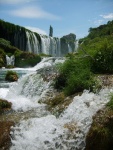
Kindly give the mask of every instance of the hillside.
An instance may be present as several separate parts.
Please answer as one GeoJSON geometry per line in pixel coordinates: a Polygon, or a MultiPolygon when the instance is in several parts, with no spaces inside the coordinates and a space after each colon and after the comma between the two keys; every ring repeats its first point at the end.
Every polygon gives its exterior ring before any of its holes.
{"type": "Polygon", "coordinates": [[[79,40],[79,52],[82,54],[90,55],[95,61],[92,68],[94,72],[107,73],[113,73],[113,60],[112,62],[113,54],[113,21],[109,21],[107,24],[99,26],[100,27],[95,28],[91,28],[89,29],[89,33],[86,37],[79,40]]]}

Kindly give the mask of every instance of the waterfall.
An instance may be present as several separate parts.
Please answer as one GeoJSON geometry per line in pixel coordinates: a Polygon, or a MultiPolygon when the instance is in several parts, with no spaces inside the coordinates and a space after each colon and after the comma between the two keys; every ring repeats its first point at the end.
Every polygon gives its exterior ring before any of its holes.
{"type": "Polygon", "coordinates": [[[78,47],[78,40],[76,40],[75,43],[75,50],[77,53],[78,47]]]}
{"type": "Polygon", "coordinates": [[[40,50],[40,45],[38,40],[36,36],[33,32],[30,32],[26,31],[27,41],[26,49],[27,51],[32,52],[35,54],[39,54],[40,50]]]}
{"type": "Polygon", "coordinates": [[[50,55],[51,48],[51,44],[50,37],[47,37],[41,36],[41,52],[45,54],[50,55]]]}
{"type": "Polygon", "coordinates": [[[41,36],[41,52],[48,55],[56,56],[60,56],[60,39],[58,38],[49,37],[45,36],[41,36]]]}
{"type": "Polygon", "coordinates": [[[68,43],[68,52],[71,53],[72,51],[72,49],[70,45],[68,43]]]}
{"type": "Polygon", "coordinates": [[[6,56],[6,61],[7,65],[13,65],[14,67],[15,57],[13,54],[10,58],[7,54],[6,56]]]}
{"type": "MultiPolygon", "coordinates": [[[[37,103],[41,100],[43,101],[50,99],[54,96],[55,90],[53,87],[53,80],[45,80],[41,74],[41,69],[46,68],[50,75],[51,71],[47,69],[49,69],[59,61],[55,57],[51,58],[45,58],[38,64],[32,70],[38,70],[34,72],[26,75],[19,79],[17,83],[13,83],[5,97],[4,94],[5,90],[0,91],[0,99],[2,96],[2,92],[4,98],[12,102],[12,106],[16,113],[20,113],[20,116],[24,112],[29,112],[27,117],[22,117],[18,124],[15,124],[11,131],[12,145],[9,150],[47,150],[51,149],[52,150],[83,150],[85,146],[85,138],[88,131],[90,127],[92,122],[92,118],[96,112],[100,109],[104,107],[109,100],[109,93],[113,92],[113,88],[107,88],[103,89],[97,94],[95,94],[85,90],[82,95],[78,95],[73,98],[72,102],[59,117],[56,117],[46,110],[46,104],[37,103]]],[[[61,62],[61,57],[60,60],[61,62]]],[[[49,77],[52,75],[48,76],[49,77]]]]}

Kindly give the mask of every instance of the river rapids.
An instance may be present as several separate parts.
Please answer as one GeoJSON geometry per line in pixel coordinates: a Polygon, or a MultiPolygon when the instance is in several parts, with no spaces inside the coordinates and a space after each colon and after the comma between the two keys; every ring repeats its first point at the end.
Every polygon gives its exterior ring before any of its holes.
{"type": "MultiPolygon", "coordinates": [[[[78,95],[74,97],[72,103],[57,117],[51,114],[46,108],[46,104],[39,103],[40,100],[44,100],[52,94],[50,93],[54,93],[53,82],[52,80],[44,80],[41,73],[41,68],[42,70],[46,67],[50,68],[59,63],[57,62],[63,63],[64,60],[51,58],[44,59],[38,64],[34,67],[27,70],[28,72],[19,78],[18,82],[13,83],[9,85],[9,87],[0,87],[0,98],[6,99],[12,103],[12,107],[15,113],[20,113],[27,112],[30,114],[26,117],[22,117],[11,129],[10,136],[11,134],[11,145],[10,150],[84,150],[85,146],[85,138],[88,132],[92,122],[92,118],[98,110],[104,107],[109,100],[109,95],[113,90],[112,88],[108,89],[108,88],[103,89],[97,94],[92,93],[86,90],[85,89],[82,95],[78,95]]],[[[21,70],[20,68],[16,70],[21,70]]]]}

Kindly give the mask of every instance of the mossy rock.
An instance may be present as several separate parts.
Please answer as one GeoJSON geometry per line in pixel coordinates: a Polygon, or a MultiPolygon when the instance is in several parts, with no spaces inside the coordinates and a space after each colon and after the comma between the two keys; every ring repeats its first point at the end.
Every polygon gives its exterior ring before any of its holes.
{"type": "Polygon", "coordinates": [[[88,135],[87,133],[86,142],[86,146],[85,150],[112,150],[113,148],[113,110],[112,110],[108,108],[104,108],[103,110],[98,111],[94,118],[93,117],[93,122],[90,129],[88,135]]]}
{"type": "Polygon", "coordinates": [[[13,82],[18,80],[18,76],[16,72],[12,71],[7,71],[5,78],[6,81],[13,82]]]}
{"type": "Polygon", "coordinates": [[[57,117],[62,113],[63,113],[63,112],[69,105],[73,100],[73,97],[76,95],[68,96],[70,97],[65,97],[64,93],[62,91],[61,93],[57,93],[54,97],[49,99],[44,102],[45,103],[47,104],[47,107],[50,112],[57,117]]]}
{"type": "Polygon", "coordinates": [[[3,110],[11,109],[12,103],[7,101],[8,100],[0,99],[0,112],[5,111],[3,110]]]}

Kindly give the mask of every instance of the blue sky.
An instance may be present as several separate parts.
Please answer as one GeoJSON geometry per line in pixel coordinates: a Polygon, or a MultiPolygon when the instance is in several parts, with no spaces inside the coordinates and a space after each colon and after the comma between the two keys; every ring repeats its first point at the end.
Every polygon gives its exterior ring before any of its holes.
{"type": "Polygon", "coordinates": [[[50,24],[53,28],[53,36],[57,37],[61,37],[70,33],[72,33],[76,34],[77,38],[81,38],[86,36],[90,27],[96,27],[102,24],[106,24],[109,20],[113,20],[113,0],[0,0],[0,19],[13,23],[17,25],[23,26],[28,28],[39,33],[45,34],[49,35],[49,30],[50,24]]]}

